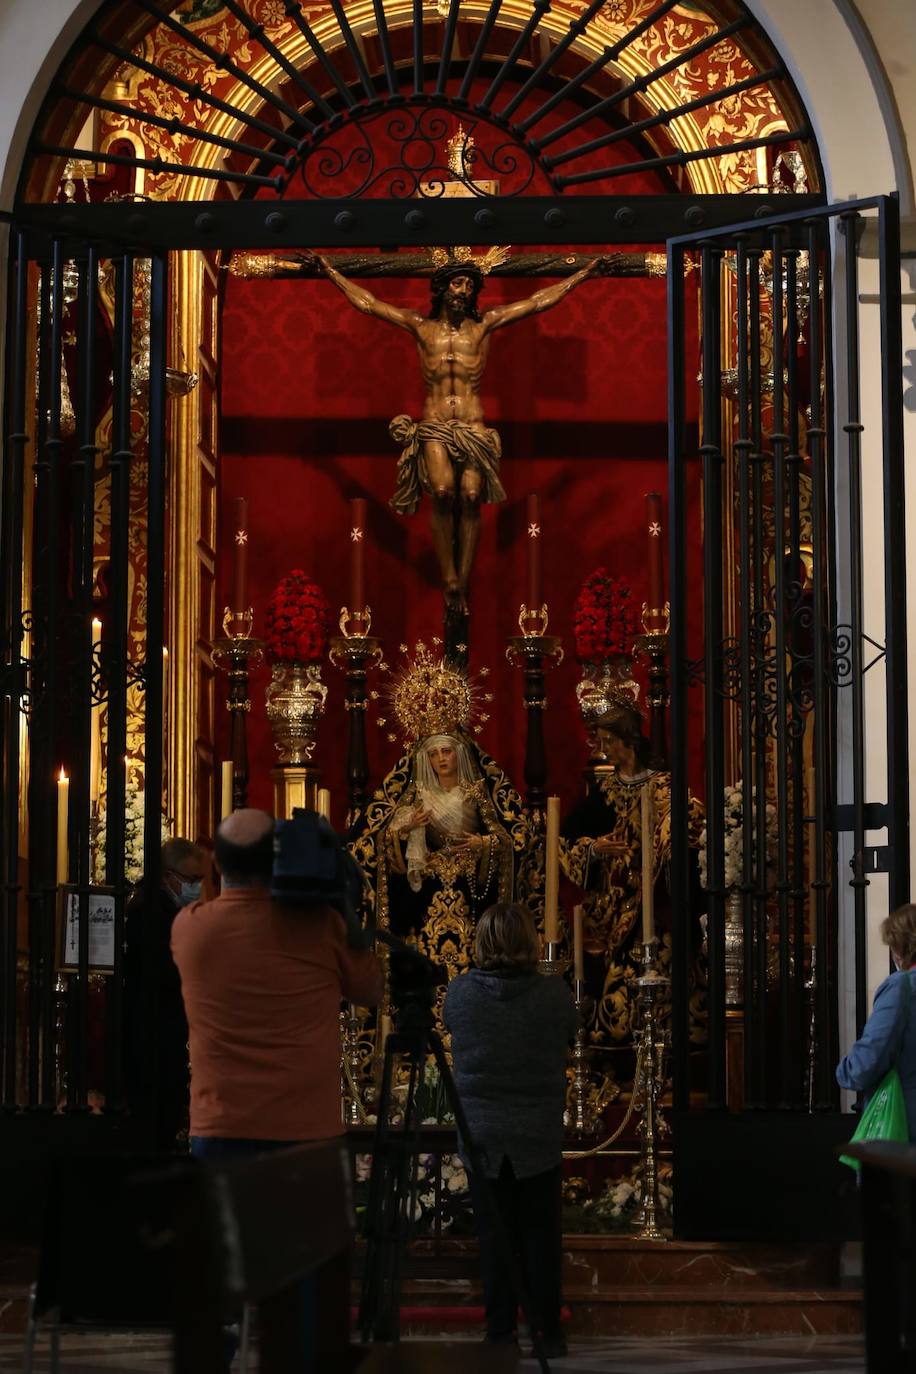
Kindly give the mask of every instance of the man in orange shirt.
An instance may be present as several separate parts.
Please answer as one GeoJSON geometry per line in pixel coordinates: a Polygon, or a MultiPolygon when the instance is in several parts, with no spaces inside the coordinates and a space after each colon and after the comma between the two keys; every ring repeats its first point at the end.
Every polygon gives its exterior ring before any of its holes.
{"type": "Polygon", "coordinates": [[[376,1005],[383,992],[382,974],[374,952],[347,948],[343,918],[329,905],[299,906],[271,901],[269,890],[273,861],[274,819],[265,812],[246,808],[232,813],[218,827],[214,853],[224,884],[218,898],[183,908],[173,923],[171,947],[180,975],[190,1034],[191,1087],[190,1130],[192,1153],[200,1157],[237,1155],[286,1144],[332,1138],[341,1134],[339,1010],[343,998],[364,1006],[376,1005]]]}
{"type": "MultiPolygon", "coordinates": [[[[180,976],[190,1035],[191,1090],[190,1123],[191,1154],[202,1159],[237,1157],[342,1135],[339,1011],[343,998],[368,1007],[381,1000],[384,979],[373,952],[347,948],[343,917],[328,904],[275,903],[269,895],[274,855],[274,820],[266,812],[246,808],[230,814],[216,830],[215,857],[224,885],[217,899],[185,907],[173,921],[171,947],[180,976]]],[[[336,1347],[345,1340],[348,1321],[347,1253],[333,1258],[302,1285],[302,1370],[317,1374],[322,1362],[322,1338],[336,1347]]],[[[227,1372],[237,1344],[230,1328],[226,1342],[227,1372]]]]}

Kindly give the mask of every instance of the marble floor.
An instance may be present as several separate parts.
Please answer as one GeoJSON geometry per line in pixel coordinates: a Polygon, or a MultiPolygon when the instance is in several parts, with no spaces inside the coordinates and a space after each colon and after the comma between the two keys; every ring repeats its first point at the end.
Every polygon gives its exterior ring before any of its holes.
{"type": "MultiPolygon", "coordinates": [[[[771,1337],[737,1338],[630,1337],[608,1340],[572,1342],[568,1357],[550,1361],[555,1374],[731,1374],[865,1374],[864,1354],[861,1338],[845,1337],[771,1337]]],[[[80,1334],[65,1336],[61,1342],[61,1374],[170,1374],[169,1342],[161,1336],[80,1334]]],[[[16,1336],[0,1336],[0,1374],[22,1370],[22,1339],[16,1336]]],[[[49,1367],[47,1340],[41,1339],[36,1350],[34,1374],[47,1374],[49,1367]]],[[[518,1364],[519,1374],[533,1374],[538,1364],[523,1355],[518,1364]]],[[[468,1340],[468,1367],[473,1367],[474,1341],[468,1340]]],[[[436,1361],[433,1355],[428,1365],[431,1374],[436,1374],[436,1361]]]]}

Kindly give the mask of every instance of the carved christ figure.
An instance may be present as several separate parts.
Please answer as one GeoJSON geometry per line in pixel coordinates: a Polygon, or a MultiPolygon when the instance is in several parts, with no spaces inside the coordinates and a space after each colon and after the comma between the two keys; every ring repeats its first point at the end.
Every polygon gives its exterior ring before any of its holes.
{"type": "Polygon", "coordinates": [[[496,502],[506,499],[499,475],[501,450],[498,433],[485,425],[479,391],[493,331],[555,306],[571,291],[605,265],[599,257],[569,277],[524,299],[478,313],[477,302],[484,275],[473,259],[448,262],[431,277],[431,308],[428,316],[378,299],[370,291],[343,276],[324,258],[318,258],[326,274],[356,309],[409,331],[417,343],[426,395],[423,417],[418,423],[403,414],[393,418],[389,431],[402,446],[392,507],[400,513],[414,514],[425,490],[431,496],[433,542],[440,563],[446,604],[455,611],[466,611],[469,580],[479,535],[481,501],[496,502]]]}

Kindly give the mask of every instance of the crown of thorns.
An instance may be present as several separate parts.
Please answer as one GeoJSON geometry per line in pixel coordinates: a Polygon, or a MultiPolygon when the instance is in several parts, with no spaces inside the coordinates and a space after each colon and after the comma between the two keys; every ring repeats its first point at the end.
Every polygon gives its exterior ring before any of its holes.
{"type": "Polygon", "coordinates": [[[434,289],[444,285],[453,278],[460,275],[467,275],[476,278],[479,286],[485,276],[508,259],[510,253],[507,247],[500,246],[492,247],[482,254],[475,254],[471,248],[466,246],[445,248],[434,248],[430,250],[430,257],[435,269],[432,279],[434,289]]]}

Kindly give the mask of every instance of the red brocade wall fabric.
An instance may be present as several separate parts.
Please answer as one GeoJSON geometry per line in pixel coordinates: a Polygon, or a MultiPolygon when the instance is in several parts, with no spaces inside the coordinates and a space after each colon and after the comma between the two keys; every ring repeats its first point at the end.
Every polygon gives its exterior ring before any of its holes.
{"type": "MultiPolygon", "coordinates": [[[[471,672],[490,667],[487,688],[495,694],[480,742],[506,769],[522,792],[526,726],[520,672],[506,664],[506,639],[515,632],[526,585],[525,504],[529,491],[542,500],[544,585],[552,632],[562,636],[567,660],[548,676],[546,724],[550,791],[561,795],[565,812],[579,795],[587,750],[573,690],[579,677],[572,636],[572,607],[584,577],[599,564],[630,580],[638,603],[646,594],[644,493],[667,490],[665,280],[608,278],[587,281],[555,309],[494,334],[482,391],[485,417],[502,435],[505,504],[482,507],[482,531],[471,591],[471,672]]],[[[428,500],[413,518],[398,517],[389,507],[398,452],[387,425],[396,413],[420,414],[423,394],[415,345],[405,332],[355,312],[327,281],[244,281],[228,278],[223,315],[222,354],[221,506],[240,495],[249,500],[249,575],[256,634],[262,632],[265,602],[280,576],[299,566],[320,582],[335,611],[348,600],[348,499],[360,495],[368,500],[366,583],[374,624],[393,670],[400,664],[399,645],[442,634],[442,598],[429,527],[428,500]]],[[[334,823],[344,823],[346,731],[342,676],[328,664],[322,671],[331,691],[315,760],[332,792],[334,823]]],[[[270,807],[274,750],[264,711],[265,668],[252,681],[249,733],[251,804],[270,807]]],[[[399,754],[391,713],[380,700],[366,715],[372,784],[376,784],[399,754]]],[[[373,292],[395,302],[427,309],[428,283],[385,280],[369,283],[373,292]]],[[[545,283],[505,279],[486,282],[480,308],[529,294],[545,283]]],[[[700,482],[695,459],[688,471],[693,566],[700,538],[700,482]]],[[[221,540],[220,605],[225,604],[231,552],[221,540]]],[[[696,641],[702,613],[700,585],[692,605],[696,641]]],[[[369,685],[383,691],[387,675],[373,672],[369,685]]],[[[224,758],[229,725],[222,718],[220,744],[224,758]]],[[[702,736],[699,716],[692,733],[697,748],[702,736]]]]}

